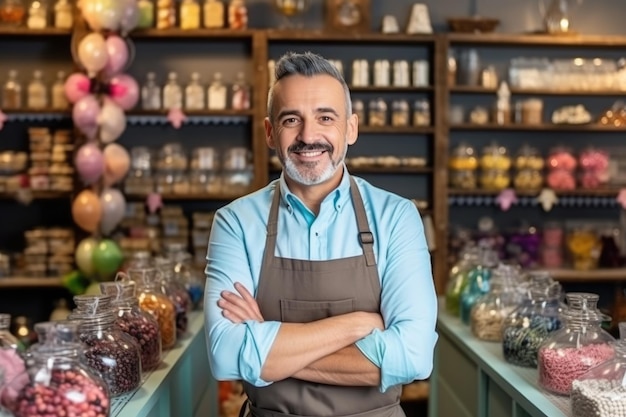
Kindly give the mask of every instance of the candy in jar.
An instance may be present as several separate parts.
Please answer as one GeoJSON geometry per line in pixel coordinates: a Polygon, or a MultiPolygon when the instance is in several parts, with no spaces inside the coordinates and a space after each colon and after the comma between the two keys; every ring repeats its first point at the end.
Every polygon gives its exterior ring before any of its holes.
{"type": "Polygon", "coordinates": [[[593,147],[589,147],[580,153],[578,164],[580,168],[579,180],[581,187],[588,189],[594,189],[606,185],[610,178],[609,163],[609,155],[605,150],[599,149],[593,147]]]}
{"type": "Polygon", "coordinates": [[[600,240],[595,230],[590,226],[582,224],[574,227],[566,236],[566,245],[572,258],[573,268],[580,270],[587,270],[596,268],[600,252],[600,240]]]}
{"type": "Polygon", "coordinates": [[[248,24],[248,17],[247,8],[245,4],[244,0],[231,0],[228,9],[228,24],[230,29],[246,29],[248,24]]]}

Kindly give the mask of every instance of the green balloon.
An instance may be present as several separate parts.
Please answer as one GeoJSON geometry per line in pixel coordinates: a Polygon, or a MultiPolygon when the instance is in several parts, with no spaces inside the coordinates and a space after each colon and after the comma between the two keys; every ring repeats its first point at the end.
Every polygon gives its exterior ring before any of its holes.
{"type": "Polygon", "coordinates": [[[113,241],[109,239],[101,240],[94,250],[93,255],[93,264],[97,279],[103,281],[111,280],[115,275],[122,264],[123,260],[123,255],[118,245],[113,241]]]}

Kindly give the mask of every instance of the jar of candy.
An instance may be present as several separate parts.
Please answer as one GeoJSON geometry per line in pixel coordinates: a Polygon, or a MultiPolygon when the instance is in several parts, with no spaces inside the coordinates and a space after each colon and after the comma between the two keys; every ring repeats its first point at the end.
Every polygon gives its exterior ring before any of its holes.
{"type": "Polygon", "coordinates": [[[463,323],[469,325],[470,323],[470,316],[472,308],[479,298],[486,294],[489,290],[489,284],[492,270],[498,265],[498,256],[493,250],[487,249],[482,249],[479,254],[478,261],[474,268],[468,272],[468,283],[461,294],[460,301],[460,316],[463,323]]]}
{"type": "Polygon", "coordinates": [[[26,8],[23,0],[0,0],[0,26],[21,26],[24,22],[26,14],[26,8]]]}
{"type": "Polygon", "coordinates": [[[620,322],[619,327],[620,338],[614,345],[615,357],[592,368],[572,382],[571,399],[572,417],[611,417],[624,415],[626,408],[626,322],[620,322]]]}
{"type": "Polygon", "coordinates": [[[203,299],[205,283],[206,280],[204,274],[196,267],[194,267],[192,255],[187,251],[185,245],[175,243],[171,243],[165,247],[165,256],[174,262],[174,267],[175,281],[183,283],[188,293],[192,308],[197,309],[201,307],[203,299]]]}
{"type": "Polygon", "coordinates": [[[79,321],[79,339],[85,345],[84,356],[89,367],[100,374],[106,383],[112,398],[132,391],[141,385],[141,361],[140,346],[136,339],[120,330],[114,324],[117,318],[117,309],[111,305],[112,296],[102,294],[96,295],[85,294],[74,296],[76,307],[67,318],[79,321]]]}
{"type": "Polygon", "coordinates": [[[586,293],[566,293],[567,307],[562,315],[564,322],[563,328],[549,336],[542,344],[538,352],[539,385],[546,390],[558,394],[569,395],[573,381],[581,376],[590,369],[614,357],[614,350],[612,345],[615,339],[600,326],[607,317],[599,311],[597,305],[599,298],[598,294],[586,293]]]}
{"type": "Polygon", "coordinates": [[[177,338],[182,338],[186,333],[188,326],[188,316],[191,306],[190,297],[184,285],[178,280],[174,270],[174,263],[171,259],[164,257],[155,257],[155,267],[160,270],[163,278],[162,283],[163,287],[163,291],[168,297],[174,306],[176,314],[176,322],[177,338]]]}
{"type": "Polygon", "coordinates": [[[129,173],[126,178],[124,186],[126,193],[133,194],[147,195],[154,191],[154,187],[155,183],[153,175],[154,169],[154,162],[152,153],[150,149],[146,147],[141,146],[131,148],[131,167],[129,173]]]}
{"type": "Polygon", "coordinates": [[[119,273],[115,282],[106,282],[100,283],[100,289],[103,294],[108,295],[112,297],[112,306],[117,309],[117,316],[114,323],[116,327],[120,330],[136,339],[140,347],[141,363],[141,367],[144,372],[155,369],[161,362],[162,350],[160,332],[158,323],[154,317],[148,313],[140,309],[138,301],[136,297],[136,283],[130,280],[127,274],[119,273]]]}
{"type": "Polygon", "coordinates": [[[492,272],[489,284],[490,288],[488,293],[477,300],[471,311],[471,315],[470,319],[472,332],[478,339],[493,342],[498,342],[502,341],[502,333],[504,321],[517,306],[520,301],[518,294],[515,290],[517,284],[520,280],[520,271],[518,267],[511,265],[499,264],[492,272]]]}
{"type": "Polygon", "coordinates": [[[601,242],[599,236],[592,226],[584,224],[578,224],[570,229],[566,236],[566,246],[570,255],[574,269],[581,270],[589,270],[597,267],[601,249],[601,242]]]}
{"type": "Polygon", "coordinates": [[[448,165],[450,173],[450,185],[455,188],[464,189],[475,189],[477,186],[477,179],[478,159],[474,148],[468,144],[463,142],[453,148],[449,158],[448,165]]]}
{"type": "Polygon", "coordinates": [[[10,349],[16,351],[23,351],[24,347],[17,338],[10,333],[11,315],[2,313],[0,316],[0,349],[10,349]]]}
{"type": "Polygon", "coordinates": [[[374,99],[369,102],[369,115],[368,122],[369,126],[380,127],[387,125],[387,116],[388,110],[386,102],[381,98],[377,98],[379,99],[374,99]]]}
{"type": "Polygon", "coordinates": [[[13,413],[14,417],[28,417],[73,415],[78,416],[108,416],[110,409],[110,396],[107,386],[97,373],[82,363],[83,346],[78,339],[78,322],[39,322],[35,328],[40,337],[40,343],[33,347],[27,371],[12,380],[3,391],[2,404],[13,413]]]}
{"type": "Polygon", "coordinates": [[[576,188],[576,180],[575,171],[577,167],[577,160],[570,149],[563,146],[551,148],[547,161],[547,165],[548,171],[546,177],[546,182],[551,189],[558,190],[572,190],[576,188]]]}
{"type": "Polygon", "coordinates": [[[514,365],[533,368],[537,366],[537,358],[538,350],[541,345],[551,333],[559,329],[561,325],[560,316],[560,309],[561,287],[559,283],[552,280],[548,275],[543,282],[536,280],[530,283],[526,297],[520,304],[504,321],[502,338],[503,348],[503,355],[506,361],[514,365]]]}
{"type": "Polygon", "coordinates": [[[152,267],[146,268],[128,269],[127,273],[131,280],[137,283],[137,296],[140,308],[155,317],[159,325],[162,349],[168,349],[174,346],[177,340],[176,333],[176,319],[175,308],[173,304],[165,294],[161,291],[161,283],[162,279],[160,271],[152,267]]]}
{"type": "Polygon", "coordinates": [[[543,174],[544,160],[537,148],[524,144],[518,151],[514,161],[514,165],[516,172],[513,182],[516,189],[524,191],[537,191],[543,187],[544,178],[543,174]]]}
{"type": "Polygon", "coordinates": [[[446,287],[445,298],[445,307],[447,312],[456,317],[460,317],[460,303],[461,295],[468,283],[468,273],[475,268],[478,263],[478,257],[479,253],[477,247],[473,246],[463,252],[458,262],[450,270],[446,287]]]}
{"type": "Polygon", "coordinates": [[[597,189],[607,184],[610,178],[609,163],[609,153],[602,149],[598,149],[590,146],[581,152],[579,156],[578,165],[580,167],[579,182],[582,188],[589,189],[597,189]]]}
{"type": "Polygon", "coordinates": [[[409,126],[410,122],[410,110],[408,102],[405,100],[393,100],[392,104],[391,125],[395,127],[404,127],[409,126]]]}
{"type": "Polygon", "coordinates": [[[481,170],[480,181],[481,188],[492,190],[501,190],[507,188],[511,182],[510,171],[512,164],[511,158],[508,154],[507,148],[494,142],[483,148],[481,156],[479,160],[479,165],[481,170]]]}
{"type": "Polygon", "coordinates": [[[6,397],[7,400],[15,398],[15,393],[8,390],[3,394],[4,387],[20,375],[25,373],[25,364],[21,354],[23,349],[18,339],[11,334],[9,330],[11,319],[10,314],[0,314],[0,416],[7,417],[12,416],[4,406],[3,398],[6,397]]]}

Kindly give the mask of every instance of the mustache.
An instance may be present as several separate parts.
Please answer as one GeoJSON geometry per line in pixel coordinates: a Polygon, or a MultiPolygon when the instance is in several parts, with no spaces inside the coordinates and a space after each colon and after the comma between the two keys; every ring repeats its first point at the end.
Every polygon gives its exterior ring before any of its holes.
{"type": "Polygon", "coordinates": [[[299,142],[290,146],[287,150],[291,153],[302,152],[323,151],[327,151],[332,153],[334,149],[332,145],[325,143],[318,143],[308,144],[299,142]]]}

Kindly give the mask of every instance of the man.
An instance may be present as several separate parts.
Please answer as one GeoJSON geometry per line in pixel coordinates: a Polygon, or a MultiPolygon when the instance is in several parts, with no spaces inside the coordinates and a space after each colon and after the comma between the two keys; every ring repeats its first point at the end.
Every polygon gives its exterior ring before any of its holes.
{"type": "Polygon", "coordinates": [[[251,415],[265,417],[289,416],[404,416],[399,403],[401,385],[430,376],[435,342],[436,301],[429,258],[420,215],[411,201],[372,186],[362,179],[350,176],[344,163],[348,146],[357,142],[358,118],[352,113],[349,89],[337,68],[321,57],[311,53],[288,53],[276,63],[276,81],[268,96],[268,117],[265,122],[267,145],[276,152],[283,166],[282,176],[264,188],[217,210],[207,253],[206,332],[211,368],[216,380],[243,379],[251,415]]]}

